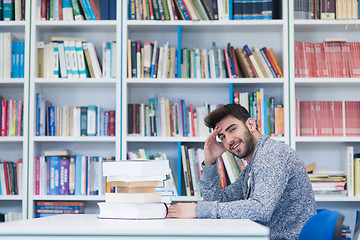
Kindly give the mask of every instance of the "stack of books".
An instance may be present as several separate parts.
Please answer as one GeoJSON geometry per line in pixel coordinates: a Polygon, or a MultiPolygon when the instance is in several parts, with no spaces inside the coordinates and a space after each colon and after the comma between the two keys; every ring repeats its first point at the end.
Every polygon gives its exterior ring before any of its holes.
{"type": "Polygon", "coordinates": [[[114,192],[109,193],[105,193],[105,202],[99,202],[98,204],[100,211],[98,218],[127,219],[150,219],[165,218],[167,214],[167,206],[163,199],[161,192],[154,190],[160,186],[163,186],[165,180],[170,173],[169,160],[121,160],[123,161],[108,162],[104,162],[103,169],[103,175],[107,177],[107,181],[114,190],[114,192]]]}
{"type": "Polygon", "coordinates": [[[347,192],[346,185],[346,181],[347,179],[345,173],[341,171],[316,171],[311,174],[309,174],[309,178],[310,178],[314,194],[317,195],[330,195],[346,196],[347,192]]]}

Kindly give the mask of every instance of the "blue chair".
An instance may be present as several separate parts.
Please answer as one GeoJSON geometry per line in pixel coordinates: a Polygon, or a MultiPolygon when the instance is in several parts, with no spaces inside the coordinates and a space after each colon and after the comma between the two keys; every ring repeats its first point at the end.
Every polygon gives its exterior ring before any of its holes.
{"type": "Polygon", "coordinates": [[[317,214],[313,215],[305,224],[299,236],[298,240],[340,240],[342,232],[342,224],[344,219],[343,215],[336,211],[332,211],[325,209],[318,209],[317,214]]]}

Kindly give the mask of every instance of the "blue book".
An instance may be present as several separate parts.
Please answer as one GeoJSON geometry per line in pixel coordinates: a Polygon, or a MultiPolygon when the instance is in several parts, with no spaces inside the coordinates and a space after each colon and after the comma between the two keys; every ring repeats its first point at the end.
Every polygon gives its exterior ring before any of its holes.
{"type": "Polygon", "coordinates": [[[109,5],[110,5],[109,8],[109,19],[112,20],[116,20],[116,0],[110,0],[109,5]]]}
{"type": "Polygon", "coordinates": [[[219,78],[219,72],[218,59],[217,52],[216,43],[214,42],[212,42],[213,49],[214,53],[214,57],[215,67],[216,78],[219,78]]]}
{"type": "Polygon", "coordinates": [[[81,210],[84,208],[81,206],[76,206],[60,205],[37,205],[36,204],[35,209],[50,210],[81,210]]]}
{"type": "Polygon", "coordinates": [[[14,78],[18,78],[18,72],[17,61],[18,55],[17,57],[18,53],[18,42],[12,42],[11,47],[11,51],[12,63],[11,68],[12,66],[11,77],[14,78]]]}
{"type": "Polygon", "coordinates": [[[111,78],[113,75],[113,70],[112,72],[113,66],[112,60],[113,58],[113,46],[112,42],[106,42],[106,49],[108,50],[105,50],[110,52],[110,59],[107,60],[110,60],[106,63],[109,65],[109,70],[110,70],[108,74],[109,74],[109,78],[111,78]]]}
{"type": "Polygon", "coordinates": [[[262,56],[270,70],[273,76],[273,77],[277,78],[275,77],[279,77],[281,76],[277,76],[277,75],[270,62],[266,55],[264,48],[265,49],[265,47],[260,49],[260,52],[262,56]]]}
{"type": "Polygon", "coordinates": [[[3,0],[3,19],[6,21],[10,21],[14,20],[14,7],[13,0],[3,0]]]}
{"type": "Polygon", "coordinates": [[[4,20],[3,17],[3,1],[0,1],[0,21],[4,20]]]}
{"type": "Polygon", "coordinates": [[[135,4],[136,6],[135,0],[129,0],[128,7],[128,19],[131,20],[136,20],[136,8],[135,4]]]}
{"type": "Polygon", "coordinates": [[[24,56],[25,46],[25,42],[19,42],[19,54],[20,52],[19,59],[19,76],[20,78],[24,78],[24,56]]]}
{"type": "Polygon", "coordinates": [[[40,103],[41,97],[40,93],[37,93],[36,96],[36,136],[40,136],[40,103]]]}
{"type": "Polygon", "coordinates": [[[75,195],[81,195],[81,173],[82,167],[81,160],[81,156],[77,155],[75,157],[75,195]]]}
{"type": "Polygon", "coordinates": [[[91,18],[87,20],[97,20],[96,17],[95,12],[89,0],[84,0],[86,5],[86,7],[89,13],[90,17],[91,18]]]}
{"type": "Polygon", "coordinates": [[[191,20],[189,14],[186,9],[184,4],[183,0],[174,0],[177,1],[179,7],[181,12],[182,12],[183,17],[184,15],[184,20],[191,20]]]}
{"type": "Polygon", "coordinates": [[[63,20],[67,21],[70,20],[68,21],[74,20],[72,5],[72,1],[70,0],[59,0],[62,1],[62,10],[63,20]]]}
{"type": "MultiPolygon", "coordinates": [[[[153,49],[152,58],[150,74],[150,78],[156,78],[156,70],[155,72],[156,67],[157,57],[158,53],[156,52],[159,52],[158,46],[158,42],[156,41],[154,41],[154,45],[153,49]]],[[[138,41],[139,43],[139,40],[138,41]]]]}
{"type": "Polygon", "coordinates": [[[264,116],[264,122],[263,126],[264,128],[264,134],[268,136],[269,136],[269,132],[268,119],[268,101],[267,99],[263,99],[264,116]]]}
{"type": "Polygon", "coordinates": [[[110,20],[110,15],[109,17],[110,9],[110,0],[101,0],[100,3],[100,16],[101,20],[110,20]]]}
{"type": "Polygon", "coordinates": [[[49,136],[56,136],[56,132],[55,123],[56,115],[55,106],[49,106],[49,124],[48,122],[49,126],[49,136]]]}
{"type": "Polygon", "coordinates": [[[54,70],[53,74],[55,78],[58,78],[59,76],[59,54],[58,43],[52,43],[54,53],[53,57],[54,55],[54,70]]]}
{"type": "Polygon", "coordinates": [[[59,195],[60,191],[59,193],[60,187],[59,189],[60,177],[60,156],[47,156],[49,167],[49,195],[59,195]]]}
{"type": "Polygon", "coordinates": [[[87,108],[87,136],[97,136],[98,132],[98,106],[94,105],[89,105],[87,108]]]}
{"type": "Polygon", "coordinates": [[[106,112],[102,111],[100,113],[100,124],[99,122],[100,128],[100,136],[105,136],[105,113],[106,112]]]}
{"type": "Polygon", "coordinates": [[[182,99],[181,102],[183,114],[182,113],[183,121],[183,129],[184,135],[182,136],[186,136],[184,137],[188,136],[188,132],[187,119],[187,111],[185,101],[186,100],[182,99]]]}

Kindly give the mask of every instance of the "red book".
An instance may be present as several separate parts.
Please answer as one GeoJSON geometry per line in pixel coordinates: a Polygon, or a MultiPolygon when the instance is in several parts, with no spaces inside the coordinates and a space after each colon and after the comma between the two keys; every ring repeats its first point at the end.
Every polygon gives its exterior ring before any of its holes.
{"type": "Polygon", "coordinates": [[[322,78],[328,77],[329,75],[328,76],[329,70],[328,72],[327,64],[325,56],[325,52],[324,43],[315,43],[314,45],[315,51],[316,69],[317,69],[316,76],[322,78]]]}
{"type": "Polygon", "coordinates": [[[332,116],[333,120],[334,136],[344,136],[343,121],[343,102],[341,101],[332,101],[332,116]]]}
{"type": "Polygon", "coordinates": [[[316,68],[315,61],[315,57],[314,44],[309,42],[304,42],[305,59],[306,69],[306,77],[316,77],[316,71],[315,66],[316,68]]]}
{"type": "Polygon", "coordinates": [[[232,47],[231,46],[231,50],[233,61],[234,61],[235,69],[235,70],[237,77],[241,77],[241,75],[238,62],[236,57],[234,48],[232,47]]]}
{"type": "Polygon", "coordinates": [[[344,77],[350,77],[350,43],[348,42],[341,42],[340,45],[342,54],[343,70],[344,77]]]}
{"type": "Polygon", "coordinates": [[[239,104],[239,92],[238,91],[234,91],[234,94],[233,103],[238,104],[239,104]]]}
{"type": "Polygon", "coordinates": [[[101,19],[99,13],[93,0],[89,0],[90,2],[96,17],[96,20],[100,20],[101,19]]]}
{"type": "Polygon", "coordinates": [[[192,137],[195,137],[195,131],[194,120],[194,116],[193,105],[191,104],[189,105],[190,109],[190,113],[191,119],[190,118],[191,122],[191,129],[192,137]]]}
{"type": "Polygon", "coordinates": [[[246,50],[244,49],[242,49],[242,50],[249,65],[252,70],[253,74],[254,72],[255,78],[258,78],[259,77],[249,57],[249,55],[248,55],[246,50]]]}
{"type": "Polygon", "coordinates": [[[350,76],[354,78],[359,78],[360,76],[360,42],[350,42],[349,45],[350,50],[349,60],[350,76]]]}
{"type": "Polygon", "coordinates": [[[297,42],[299,41],[295,42],[295,47],[298,49],[296,50],[297,54],[296,57],[295,62],[299,62],[297,63],[298,69],[298,73],[297,77],[302,78],[307,77],[308,75],[308,71],[306,67],[305,57],[305,53],[304,44],[303,42],[297,42]]]}
{"type": "Polygon", "coordinates": [[[59,0],[59,20],[63,20],[62,5],[62,0],[59,0]]]}
{"type": "Polygon", "coordinates": [[[281,76],[276,66],[276,65],[273,60],[267,48],[265,47],[263,47],[264,52],[266,56],[266,57],[270,63],[270,64],[274,71],[277,77],[280,78],[281,76]]]}
{"type": "Polygon", "coordinates": [[[147,1],[149,2],[149,8],[150,16],[150,20],[154,20],[154,13],[152,0],[147,1]]]}
{"type": "Polygon", "coordinates": [[[41,13],[41,20],[46,20],[46,6],[47,8],[46,0],[41,0],[41,11],[40,9],[41,13]]]}
{"type": "Polygon", "coordinates": [[[1,100],[1,132],[1,136],[8,136],[8,100],[1,100]]]}
{"type": "Polygon", "coordinates": [[[115,136],[115,112],[114,110],[110,110],[109,113],[109,136],[115,136]]]}
{"type": "Polygon", "coordinates": [[[16,129],[17,136],[21,136],[22,122],[22,112],[23,114],[22,106],[23,108],[22,104],[22,100],[18,100],[18,107],[17,105],[18,111],[17,118],[17,122],[16,127],[17,125],[17,131],[16,129]]]}
{"type": "Polygon", "coordinates": [[[37,156],[35,162],[35,195],[40,195],[40,157],[37,156]]]}
{"type": "Polygon", "coordinates": [[[335,42],[325,42],[324,45],[325,52],[325,56],[327,68],[329,72],[329,77],[334,78],[334,77],[338,77],[337,74],[336,58],[335,49],[335,42]]]}
{"type": "Polygon", "coordinates": [[[223,161],[221,157],[217,158],[217,172],[219,173],[220,177],[220,179],[219,184],[221,189],[223,189],[227,187],[226,177],[226,173],[223,161]]]}
{"type": "Polygon", "coordinates": [[[322,136],[322,117],[322,111],[321,101],[314,101],[315,119],[315,129],[314,127],[315,132],[314,136],[322,136]]]}

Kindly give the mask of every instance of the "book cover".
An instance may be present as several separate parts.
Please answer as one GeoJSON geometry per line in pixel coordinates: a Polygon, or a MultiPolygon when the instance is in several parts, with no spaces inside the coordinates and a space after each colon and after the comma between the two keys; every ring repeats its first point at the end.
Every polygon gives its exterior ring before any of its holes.
{"type": "Polygon", "coordinates": [[[59,179],[60,177],[59,184],[59,194],[62,195],[69,195],[69,174],[70,160],[69,156],[62,156],[61,158],[60,156],[60,161],[59,166],[60,164],[59,179]]]}
{"type": "Polygon", "coordinates": [[[122,219],[161,219],[166,217],[167,213],[167,207],[165,203],[158,202],[156,203],[150,202],[152,203],[134,203],[104,202],[99,202],[98,204],[100,211],[98,218],[122,219]]]}

